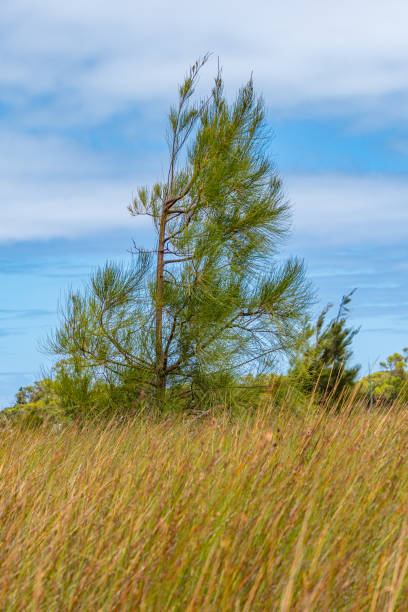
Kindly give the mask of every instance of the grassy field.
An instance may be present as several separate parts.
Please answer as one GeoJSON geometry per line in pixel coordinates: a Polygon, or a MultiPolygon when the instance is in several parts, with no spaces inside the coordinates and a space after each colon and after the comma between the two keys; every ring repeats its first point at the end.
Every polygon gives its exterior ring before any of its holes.
{"type": "Polygon", "coordinates": [[[340,415],[314,414],[302,417],[264,410],[255,417],[229,422],[223,416],[197,420],[142,420],[120,425],[55,428],[45,427],[35,430],[1,429],[0,610],[160,610],[372,610],[408,610],[408,411],[367,413],[363,411],[340,415]]]}

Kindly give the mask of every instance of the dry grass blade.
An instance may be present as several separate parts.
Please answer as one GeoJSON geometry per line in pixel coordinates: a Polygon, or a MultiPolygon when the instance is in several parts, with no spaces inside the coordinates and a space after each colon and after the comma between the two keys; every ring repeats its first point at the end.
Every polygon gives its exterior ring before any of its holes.
{"type": "Polygon", "coordinates": [[[408,443],[408,411],[369,412],[346,409],[338,414],[310,413],[300,416],[284,410],[266,409],[252,418],[167,419],[163,421],[145,418],[120,426],[68,426],[57,432],[50,429],[2,429],[0,450],[0,609],[9,610],[215,610],[337,610],[404,611],[408,606],[408,550],[406,512],[408,505],[408,472],[405,460],[408,443]]]}

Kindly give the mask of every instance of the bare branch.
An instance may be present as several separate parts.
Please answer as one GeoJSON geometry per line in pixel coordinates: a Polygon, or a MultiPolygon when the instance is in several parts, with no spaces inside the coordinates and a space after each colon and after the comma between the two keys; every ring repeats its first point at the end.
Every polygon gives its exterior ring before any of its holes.
{"type": "Polygon", "coordinates": [[[188,257],[173,259],[169,260],[165,260],[163,261],[163,265],[171,264],[175,263],[179,263],[187,261],[190,261],[194,258],[191,256],[186,256],[188,257]]]}

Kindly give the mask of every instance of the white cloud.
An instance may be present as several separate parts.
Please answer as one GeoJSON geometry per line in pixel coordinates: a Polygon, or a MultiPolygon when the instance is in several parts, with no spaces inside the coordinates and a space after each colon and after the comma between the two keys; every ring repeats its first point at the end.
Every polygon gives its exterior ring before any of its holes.
{"type": "MultiPolygon", "coordinates": [[[[0,100],[12,104],[14,127],[2,129],[0,143],[0,181],[1,241],[76,235],[100,228],[121,227],[129,222],[125,208],[134,189],[161,171],[160,160],[146,160],[146,154],[132,157],[137,172],[131,177],[130,164],[122,169],[123,150],[116,160],[98,152],[88,153],[85,147],[55,135],[77,123],[77,132],[136,104],[144,117],[159,103],[174,98],[176,84],[191,61],[209,49],[219,54],[228,86],[237,87],[253,69],[257,85],[264,91],[267,104],[282,113],[333,111],[343,113],[359,110],[359,118],[369,116],[378,121],[389,120],[406,111],[408,99],[406,25],[408,21],[408,4],[402,0],[309,0],[297,0],[209,1],[193,5],[185,0],[170,4],[161,0],[142,3],[126,0],[71,0],[65,3],[48,0],[2,0],[0,15],[0,100]],[[27,136],[27,126],[36,128],[35,135],[27,136]]],[[[286,191],[293,204],[296,235],[333,242],[406,240],[408,179],[382,176],[318,175],[287,177],[286,191]]],[[[135,136],[149,139],[150,122],[144,132],[135,136]]],[[[202,78],[210,79],[215,62],[202,78]]]]}
{"type": "MultiPolygon", "coordinates": [[[[96,233],[100,230],[114,230],[129,226],[132,222],[126,210],[126,205],[131,200],[131,186],[100,181],[92,182],[66,183],[39,188],[38,186],[28,184],[23,187],[0,182],[0,190],[3,200],[0,204],[2,222],[0,228],[0,242],[77,236],[96,233]]],[[[140,224],[142,220],[135,221],[140,224]]]]}
{"type": "MultiPolygon", "coordinates": [[[[126,207],[138,186],[148,184],[162,177],[162,152],[156,151],[149,155],[134,155],[127,158],[125,153],[117,157],[107,157],[98,152],[91,153],[57,137],[22,136],[10,131],[4,133],[0,143],[0,157],[3,161],[0,167],[0,242],[84,235],[102,230],[114,230],[145,222],[141,219],[130,219],[126,207]]],[[[293,208],[294,240],[312,244],[347,246],[356,244],[373,245],[404,243],[407,238],[408,216],[408,178],[403,176],[366,174],[350,175],[335,173],[317,173],[313,174],[294,174],[284,177],[284,191],[293,208]]]]}
{"type": "Polygon", "coordinates": [[[290,175],[285,182],[287,196],[293,205],[294,215],[294,229],[296,237],[302,240],[339,246],[358,245],[370,245],[378,247],[382,245],[403,243],[407,240],[408,214],[408,180],[407,176],[383,175],[354,175],[317,173],[313,175],[290,175]]]}
{"type": "Polygon", "coordinates": [[[311,0],[307,2],[303,0],[254,0],[250,3],[243,0],[209,1],[195,4],[183,0],[173,3],[157,0],[143,3],[126,0],[71,0],[63,3],[52,0],[3,0],[0,16],[0,49],[2,60],[0,71],[0,86],[6,96],[23,104],[29,103],[31,98],[48,96],[50,107],[60,113],[62,108],[71,108],[74,112],[62,114],[65,122],[97,121],[134,103],[174,95],[174,85],[190,62],[208,49],[220,55],[227,80],[235,88],[253,69],[257,84],[265,93],[269,105],[282,112],[290,113],[306,107],[309,113],[317,107],[344,113],[358,109],[383,120],[405,111],[408,91],[406,76],[408,49],[406,42],[406,24],[408,20],[408,4],[403,0],[311,0]]]}
{"type": "MultiPolygon", "coordinates": [[[[68,141],[55,137],[29,136],[6,130],[0,141],[0,203],[0,242],[79,236],[104,230],[114,230],[129,226],[132,222],[126,209],[137,186],[150,182],[148,160],[141,160],[135,178],[121,171],[121,159],[116,160],[99,154],[92,154],[68,141]]],[[[140,218],[132,223],[145,223],[140,218]]]]}

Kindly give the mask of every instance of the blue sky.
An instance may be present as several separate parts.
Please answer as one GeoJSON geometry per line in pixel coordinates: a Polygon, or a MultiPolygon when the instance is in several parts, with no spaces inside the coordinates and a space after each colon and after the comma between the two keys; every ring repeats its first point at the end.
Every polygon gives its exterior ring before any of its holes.
{"type": "Polygon", "coordinates": [[[41,0],[2,0],[0,11],[0,282],[0,407],[9,403],[19,386],[30,383],[49,367],[50,358],[39,350],[40,342],[57,321],[57,305],[70,287],[82,284],[91,270],[106,259],[124,258],[132,238],[141,243],[149,242],[149,227],[127,215],[126,207],[137,187],[162,177],[167,156],[164,136],[166,111],[189,64],[208,50],[215,54],[201,77],[204,90],[216,70],[216,55],[221,59],[227,91],[232,94],[253,72],[256,88],[263,93],[273,134],[270,150],[293,208],[293,232],[285,251],[305,258],[320,301],[316,309],[329,301],[337,304],[342,295],[357,286],[351,320],[362,328],[355,340],[355,359],[364,366],[408,345],[408,46],[406,39],[408,4],[401,0],[286,1],[264,0],[199,3],[153,1],[144,4],[126,0],[71,0],[70,4],[41,0]]]}

